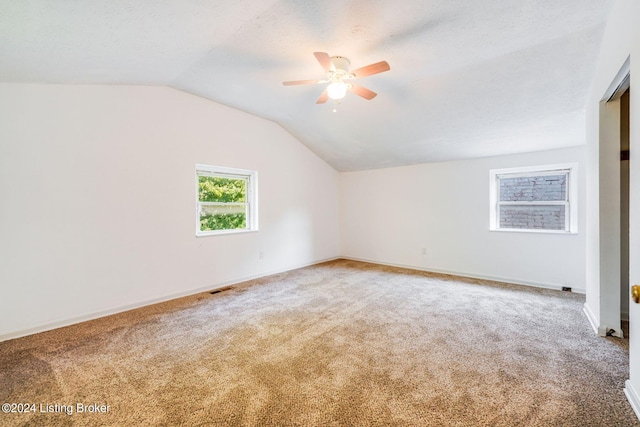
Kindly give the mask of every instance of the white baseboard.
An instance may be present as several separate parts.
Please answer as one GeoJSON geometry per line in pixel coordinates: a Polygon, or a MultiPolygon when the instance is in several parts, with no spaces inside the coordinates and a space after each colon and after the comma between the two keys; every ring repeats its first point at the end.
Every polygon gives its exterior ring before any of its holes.
{"type": "MultiPolygon", "coordinates": [[[[512,278],[497,276],[493,276],[475,273],[437,269],[437,268],[414,266],[410,265],[384,262],[370,259],[342,256],[341,258],[346,259],[402,268],[457,276],[475,279],[485,280],[541,288],[555,290],[561,290],[565,285],[561,284],[530,281],[512,278]]],[[[572,288],[572,292],[582,294],[586,294],[586,289],[580,288],[572,288]]]]}
{"type": "Polygon", "coordinates": [[[625,385],[624,392],[626,396],[638,419],[640,420],[640,395],[636,389],[633,386],[630,380],[626,380],[625,385]]]}
{"type": "Polygon", "coordinates": [[[624,334],[620,326],[615,328],[600,324],[590,307],[589,307],[586,302],[583,306],[583,311],[589,322],[592,328],[596,334],[602,337],[609,336],[624,338],[624,334]]]}
{"type": "Polygon", "coordinates": [[[210,291],[220,288],[280,273],[339,259],[341,257],[333,257],[293,267],[265,272],[260,274],[243,277],[229,281],[214,284],[167,295],[135,303],[122,306],[114,307],[96,312],[88,313],[78,316],[59,320],[42,324],[26,329],[0,334],[0,342],[35,334],[88,321],[151,305],[168,301],[175,299],[210,291]]]}
{"type": "MultiPolygon", "coordinates": [[[[603,336],[605,336],[600,333],[599,322],[596,318],[594,314],[586,302],[583,306],[583,311],[589,322],[594,332],[599,335],[603,336]]],[[[605,334],[606,336],[606,332],[605,330],[605,334]]]]}

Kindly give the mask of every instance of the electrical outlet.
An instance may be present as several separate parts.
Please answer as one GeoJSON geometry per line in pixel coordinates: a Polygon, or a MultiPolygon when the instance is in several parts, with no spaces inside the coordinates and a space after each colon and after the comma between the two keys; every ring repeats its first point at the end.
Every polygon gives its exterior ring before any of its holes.
{"type": "Polygon", "coordinates": [[[421,250],[422,255],[426,255],[427,253],[427,249],[423,247],[421,250]]]}
{"type": "Polygon", "coordinates": [[[264,257],[264,255],[263,251],[259,251],[259,258],[261,261],[264,257]]]}

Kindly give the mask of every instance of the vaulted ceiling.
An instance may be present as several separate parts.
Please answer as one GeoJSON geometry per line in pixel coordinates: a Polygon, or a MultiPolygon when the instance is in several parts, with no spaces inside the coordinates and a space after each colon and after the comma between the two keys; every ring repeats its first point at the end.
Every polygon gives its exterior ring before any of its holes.
{"type": "Polygon", "coordinates": [[[275,121],[335,168],[344,171],[526,152],[584,144],[584,108],[606,19],[614,0],[357,0],[353,1],[253,0],[19,0],[0,0],[0,81],[78,84],[116,84],[167,85],[275,121]],[[357,80],[379,95],[370,102],[349,92],[339,105],[314,103],[326,85],[282,86],[284,80],[323,79],[324,71],[312,54],[318,51],[349,58],[353,69],[386,59],[392,70],[357,80]]]}

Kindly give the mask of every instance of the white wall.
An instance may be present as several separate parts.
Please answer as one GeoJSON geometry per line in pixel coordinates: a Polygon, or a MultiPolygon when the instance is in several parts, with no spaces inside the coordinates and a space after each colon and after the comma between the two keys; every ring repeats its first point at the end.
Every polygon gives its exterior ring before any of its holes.
{"type": "MultiPolygon", "coordinates": [[[[601,247],[598,235],[600,231],[600,222],[608,218],[601,218],[598,206],[600,195],[598,190],[603,184],[599,179],[605,180],[604,185],[608,184],[608,179],[600,171],[601,148],[607,146],[605,141],[601,142],[600,116],[601,112],[600,102],[626,60],[630,57],[631,71],[630,114],[630,150],[631,154],[630,167],[630,243],[629,247],[630,261],[629,279],[631,283],[640,283],[640,193],[640,164],[633,160],[640,151],[640,96],[637,90],[640,65],[640,27],[636,24],[640,13],[640,3],[636,0],[617,0],[609,17],[601,48],[601,51],[587,106],[587,155],[589,194],[588,207],[587,278],[587,305],[599,322],[600,319],[601,294],[605,294],[613,287],[619,287],[618,283],[601,283],[599,270],[601,247]]],[[[640,418],[640,335],[640,304],[630,304],[630,379],[627,383],[625,391],[640,418]]],[[[610,175],[612,181],[619,180],[618,176],[610,175]]]]}
{"type": "Polygon", "coordinates": [[[293,268],[336,257],[339,253],[338,228],[338,173],[274,123],[170,88],[117,86],[80,86],[0,84],[0,315],[0,340],[99,315],[248,278],[293,268]],[[197,163],[257,170],[259,174],[259,232],[195,238],[195,167],[197,163]]]}
{"type": "Polygon", "coordinates": [[[443,272],[558,288],[565,285],[584,293],[585,262],[584,211],[584,174],[580,166],[584,163],[584,147],[517,155],[419,165],[386,169],[344,173],[340,174],[341,200],[341,253],[345,257],[443,272]],[[571,235],[489,231],[489,169],[562,163],[579,162],[579,234],[571,235]]]}

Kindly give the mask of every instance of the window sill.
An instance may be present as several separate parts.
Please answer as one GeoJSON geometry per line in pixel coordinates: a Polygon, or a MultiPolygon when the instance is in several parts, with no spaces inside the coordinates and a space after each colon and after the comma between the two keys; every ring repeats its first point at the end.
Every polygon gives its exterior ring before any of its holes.
{"type": "Polygon", "coordinates": [[[575,235],[579,234],[577,231],[573,232],[574,231],[556,230],[549,230],[527,229],[517,229],[495,228],[490,228],[489,231],[494,232],[506,232],[521,233],[544,234],[550,234],[571,235],[575,235]]]}
{"type": "Polygon", "coordinates": [[[206,232],[196,232],[196,236],[197,238],[202,237],[206,237],[223,235],[238,234],[251,233],[256,232],[259,230],[257,229],[239,229],[235,230],[222,230],[206,232]]]}

